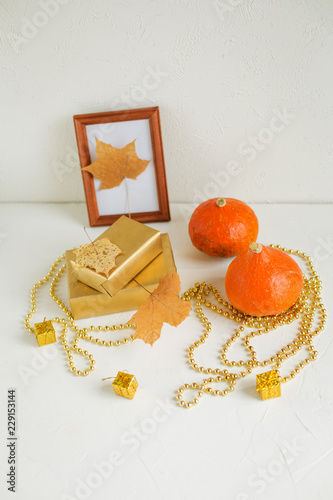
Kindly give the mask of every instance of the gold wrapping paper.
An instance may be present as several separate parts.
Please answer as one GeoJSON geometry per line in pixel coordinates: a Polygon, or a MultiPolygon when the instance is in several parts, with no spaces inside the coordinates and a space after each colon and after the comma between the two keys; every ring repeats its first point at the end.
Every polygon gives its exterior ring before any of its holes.
{"type": "Polygon", "coordinates": [[[257,381],[257,390],[260,394],[263,400],[271,398],[280,397],[281,395],[281,387],[278,373],[274,370],[260,374],[258,374],[256,379],[257,381]]]}
{"type": "Polygon", "coordinates": [[[116,378],[112,384],[114,390],[117,395],[130,399],[133,399],[138,386],[138,383],[134,375],[133,375],[119,371],[116,378]]]}
{"type": "Polygon", "coordinates": [[[75,255],[71,256],[72,267],[78,280],[104,294],[112,297],[156,257],[161,253],[162,249],[161,236],[160,232],[145,225],[131,219],[126,216],[122,216],[94,241],[99,240],[103,238],[107,238],[121,250],[122,254],[116,257],[116,267],[108,278],[88,268],[75,269],[75,255]]]}
{"type": "Polygon", "coordinates": [[[138,308],[149,296],[148,292],[152,292],[158,285],[160,280],[168,273],[172,275],[176,268],[168,234],[162,234],[161,239],[163,251],[147,266],[135,277],[136,281],[132,280],[116,294],[112,298],[105,294],[101,293],[77,280],[71,265],[74,255],[72,251],[66,251],[66,262],[69,300],[70,306],[74,319],[80,319],[99,316],[119,312],[134,310],[138,308]]]}

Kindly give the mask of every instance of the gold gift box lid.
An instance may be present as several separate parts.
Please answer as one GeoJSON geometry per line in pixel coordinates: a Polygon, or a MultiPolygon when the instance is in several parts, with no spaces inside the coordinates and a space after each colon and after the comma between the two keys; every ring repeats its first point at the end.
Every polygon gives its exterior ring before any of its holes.
{"type": "Polygon", "coordinates": [[[116,257],[116,267],[108,278],[88,268],[75,269],[75,254],[71,262],[76,278],[83,283],[106,295],[113,296],[156,257],[162,252],[161,233],[158,231],[125,216],[121,216],[118,220],[96,239],[95,242],[106,237],[121,250],[123,253],[116,257]]]}
{"type": "Polygon", "coordinates": [[[148,298],[149,294],[158,286],[160,279],[167,274],[172,275],[176,270],[173,254],[168,234],[161,234],[162,252],[150,263],[133,279],[123,288],[111,298],[109,295],[101,293],[79,281],[76,277],[72,269],[71,262],[75,256],[73,251],[66,251],[66,261],[69,301],[72,314],[75,320],[99,316],[120,312],[135,310],[148,298]]]}

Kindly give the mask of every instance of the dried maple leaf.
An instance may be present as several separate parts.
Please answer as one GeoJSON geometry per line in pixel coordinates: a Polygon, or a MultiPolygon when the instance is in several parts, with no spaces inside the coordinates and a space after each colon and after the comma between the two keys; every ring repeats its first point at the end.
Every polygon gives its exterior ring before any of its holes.
{"type": "Polygon", "coordinates": [[[127,323],[136,323],[137,327],[134,339],[140,338],[145,342],[152,345],[160,336],[163,323],[167,323],[173,326],[178,326],[189,314],[191,307],[190,303],[179,298],[180,288],[180,280],[178,275],[175,271],[172,276],[167,275],[161,279],[158,286],[127,323]]]}
{"type": "Polygon", "coordinates": [[[115,267],[116,267],[115,258],[123,252],[107,238],[103,238],[92,243],[89,243],[75,250],[76,257],[75,268],[80,268],[87,267],[93,269],[98,273],[105,274],[107,278],[115,267]]]}
{"type": "Polygon", "coordinates": [[[150,162],[149,160],[142,160],[137,156],[135,148],[135,141],[133,141],[121,149],[118,149],[109,144],[104,143],[96,138],[96,148],[97,160],[82,169],[91,173],[96,178],[102,181],[100,188],[100,190],[113,188],[121,184],[122,181],[126,178],[134,179],[145,170],[150,162]]]}

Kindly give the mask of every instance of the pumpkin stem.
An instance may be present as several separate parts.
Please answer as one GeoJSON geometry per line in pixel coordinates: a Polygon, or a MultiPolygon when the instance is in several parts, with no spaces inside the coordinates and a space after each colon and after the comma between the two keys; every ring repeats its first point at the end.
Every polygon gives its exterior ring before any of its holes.
{"type": "Polygon", "coordinates": [[[216,200],[216,204],[218,207],[222,207],[226,205],[226,202],[224,198],[219,198],[216,200]]]}
{"type": "Polygon", "coordinates": [[[249,246],[250,250],[255,253],[260,253],[262,250],[262,245],[260,243],[252,242],[249,246]]]}

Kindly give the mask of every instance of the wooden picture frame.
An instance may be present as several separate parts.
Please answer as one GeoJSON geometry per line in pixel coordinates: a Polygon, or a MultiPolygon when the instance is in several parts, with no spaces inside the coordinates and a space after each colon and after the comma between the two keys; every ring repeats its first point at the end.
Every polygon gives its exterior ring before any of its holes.
{"type": "Polygon", "coordinates": [[[98,180],[88,171],[81,170],[86,200],[90,226],[99,226],[110,225],[122,215],[128,215],[135,220],[142,222],[157,222],[170,220],[170,214],[167,187],[159,112],[159,107],[146,108],[78,115],[73,117],[81,169],[94,162],[96,144],[98,139],[119,149],[135,140],[136,153],[140,147],[146,157],[142,160],[150,160],[145,172],[141,173],[136,180],[131,179],[126,184],[126,195],[122,185],[109,189],[103,189],[102,193],[98,188],[98,180]],[[134,201],[134,211],[124,209],[124,196],[134,201]]]}

